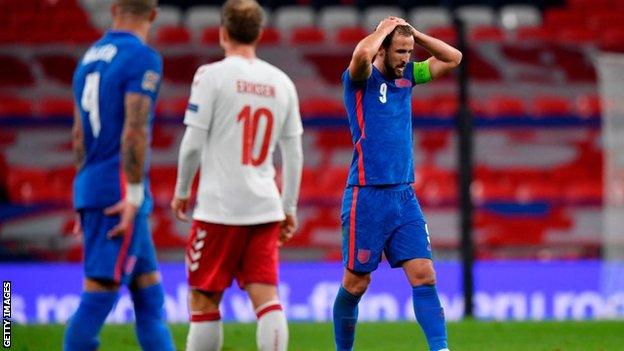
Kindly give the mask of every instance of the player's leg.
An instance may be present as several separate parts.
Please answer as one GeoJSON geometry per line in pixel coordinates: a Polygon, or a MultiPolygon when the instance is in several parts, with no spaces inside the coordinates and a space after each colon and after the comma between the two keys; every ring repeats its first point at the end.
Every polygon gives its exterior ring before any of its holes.
{"type": "Polygon", "coordinates": [[[108,240],[105,233],[117,223],[104,215],[101,211],[82,211],[80,215],[81,225],[84,235],[83,239],[85,279],[79,305],[76,311],[69,321],[64,335],[63,350],[70,351],[96,350],[99,345],[98,335],[108,314],[112,309],[118,298],[119,281],[114,281],[114,273],[115,259],[121,247],[121,240],[108,240]]]}
{"type": "Polygon", "coordinates": [[[221,350],[223,343],[223,325],[221,319],[219,308],[223,293],[221,292],[208,292],[195,289],[191,289],[189,292],[190,325],[187,340],[186,351],[217,351],[221,350]]]}
{"type": "Polygon", "coordinates": [[[447,350],[448,345],[444,313],[437,292],[435,284],[435,273],[431,259],[413,259],[403,263],[403,268],[412,287],[413,307],[416,318],[422,329],[426,337],[430,350],[435,351],[447,350]]]}
{"type": "Polygon", "coordinates": [[[280,350],[278,351],[287,350],[288,344],[288,327],[286,317],[277,294],[277,289],[276,285],[257,283],[246,284],[245,288],[252,302],[253,307],[257,317],[257,322],[256,339],[258,350],[280,350]]]}
{"type": "Polygon", "coordinates": [[[250,226],[247,235],[247,242],[242,258],[242,268],[237,277],[239,285],[247,291],[257,316],[257,322],[256,339],[258,350],[272,350],[285,351],[288,347],[288,329],[286,317],[280,302],[277,289],[278,279],[278,252],[279,222],[250,226]]]}
{"type": "Polygon", "coordinates": [[[190,325],[187,337],[187,351],[207,351],[220,350],[223,342],[223,329],[219,307],[223,292],[226,288],[230,286],[235,274],[238,270],[244,247],[246,231],[241,232],[240,227],[193,221],[185,258],[189,285],[189,301],[190,325]]]}
{"type": "Polygon", "coordinates": [[[351,350],[353,347],[358,314],[358,305],[362,295],[364,294],[371,280],[371,273],[359,273],[345,269],[344,272],[341,286],[335,299],[333,307],[333,323],[336,349],[340,351],[347,350],[351,350]]]}
{"type": "Polygon", "coordinates": [[[404,194],[400,221],[400,225],[396,228],[386,246],[386,255],[392,267],[402,267],[412,288],[413,305],[415,316],[423,331],[431,351],[447,350],[447,338],[444,313],[440,303],[435,285],[435,273],[431,258],[431,247],[424,217],[416,199],[413,195],[413,191],[410,189],[404,194]]]}
{"type": "Polygon", "coordinates": [[[165,299],[156,257],[156,253],[149,228],[147,216],[140,214],[135,218],[133,240],[126,264],[130,267],[134,261],[133,279],[130,285],[131,296],[134,304],[135,320],[135,331],[140,345],[143,350],[162,350],[171,351],[175,349],[172,337],[166,324],[163,307],[165,299]]]}
{"type": "Polygon", "coordinates": [[[359,300],[366,290],[370,282],[370,273],[376,269],[380,261],[384,240],[384,229],[382,225],[387,214],[384,208],[380,204],[386,203],[378,196],[383,196],[378,190],[362,187],[350,187],[345,190],[341,216],[343,232],[342,255],[345,269],[341,286],[334,302],[333,310],[334,336],[337,350],[351,350],[353,346],[357,321],[359,300]]]}

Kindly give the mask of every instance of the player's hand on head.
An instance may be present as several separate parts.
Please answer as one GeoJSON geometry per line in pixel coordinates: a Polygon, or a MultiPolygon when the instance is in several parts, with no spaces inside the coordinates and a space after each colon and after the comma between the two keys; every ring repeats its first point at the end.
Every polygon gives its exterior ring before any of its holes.
{"type": "Polygon", "coordinates": [[[189,221],[189,219],[185,212],[186,212],[188,205],[188,199],[174,198],[171,202],[170,206],[173,213],[178,220],[185,221],[185,222],[189,221]]]}
{"type": "Polygon", "coordinates": [[[404,19],[392,16],[386,18],[380,22],[376,29],[376,31],[385,31],[389,33],[398,25],[402,25],[400,24],[407,23],[404,19]]]}
{"type": "Polygon", "coordinates": [[[280,226],[280,232],[279,241],[278,245],[281,246],[285,243],[289,241],[292,237],[297,229],[298,225],[297,216],[290,214],[286,214],[286,218],[282,222],[280,226]]]}
{"type": "Polygon", "coordinates": [[[105,209],[104,213],[109,216],[118,215],[120,216],[120,222],[107,233],[107,238],[113,238],[124,235],[128,230],[132,228],[136,214],[138,210],[136,206],[124,200],[121,200],[114,205],[105,209]]]}

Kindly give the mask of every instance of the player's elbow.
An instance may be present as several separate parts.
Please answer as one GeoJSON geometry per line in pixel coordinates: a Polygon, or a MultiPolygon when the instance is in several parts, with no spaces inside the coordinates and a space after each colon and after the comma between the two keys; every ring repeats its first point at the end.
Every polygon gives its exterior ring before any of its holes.
{"type": "Polygon", "coordinates": [[[461,63],[463,56],[463,55],[460,50],[454,49],[452,54],[451,57],[450,63],[452,67],[452,68],[456,68],[461,63]]]}

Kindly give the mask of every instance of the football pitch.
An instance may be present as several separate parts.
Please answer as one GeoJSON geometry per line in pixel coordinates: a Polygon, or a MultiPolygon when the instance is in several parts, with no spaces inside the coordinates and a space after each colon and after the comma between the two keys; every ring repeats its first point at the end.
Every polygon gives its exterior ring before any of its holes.
{"type": "MultiPolygon", "coordinates": [[[[609,351],[624,350],[624,322],[604,321],[596,322],[491,322],[463,321],[448,324],[451,351],[609,351]]],[[[427,350],[425,341],[418,326],[414,323],[359,323],[357,329],[355,351],[401,350],[427,350]]],[[[60,350],[64,325],[13,325],[12,344],[11,349],[23,351],[60,350]]],[[[328,323],[290,323],[290,345],[289,350],[298,351],[310,350],[325,351],[333,350],[332,325],[328,323]]],[[[100,351],[110,351],[139,350],[132,325],[106,325],[102,333],[100,351]]],[[[224,350],[255,350],[255,324],[237,324],[225,323],[225,335],[224,350]]],[[[187,331],[187,325],[171,325],[175,342],[178,350],[183,350],[187,331]]]]}

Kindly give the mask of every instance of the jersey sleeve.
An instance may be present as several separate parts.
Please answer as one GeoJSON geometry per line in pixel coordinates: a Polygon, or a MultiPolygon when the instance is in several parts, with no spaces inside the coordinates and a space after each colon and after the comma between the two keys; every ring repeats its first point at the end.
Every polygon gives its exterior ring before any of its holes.
{"type": "Polygon", "coordinates": [[[200,67],[195,74],[191,88],[191,92],[184,119],[184,124],[207,130],[209,130],[213,114],[213,110],[215,95],[216,94],[215,79],[211,79],[211,72],[205,67],[200,67]]]}
{"type": "Polygon", "coordinates": [[[342,81],[344,86],[350,89],[355,89],[365,87],[366,85],[367,80],[361,81],[356,81],[352,80],[350,76],[349,70],[348,68],[343,72],[342,77],[342,81]]]}
{"type": "Polygon", "coordinates": [[[281,133],[280,138],[284,138],[297,135],[301,135],[303,132],[303,130],[300,113],[299,102],[297,92],[294,84],[290,81],[288,83],[289,100],[287,113],[284,125],[281,133]]]}
{"type": "Polygon", "coordinates": [[[159,55],[147,48],[141,48],[137,54],[132,58],[133,66],[125,86],[125,93],[140,93],[151,97],[154,102],[160,88],[162,73],[162,60],[159,55]]]}
{"type": "Polygon", "coordinates": [[[421,84],[426,83],[432,80],[430,71],[429,66],[429,60],[424,61],[412,62],[413,67],[413,84],[421,84]]]}

